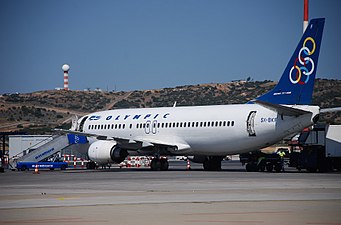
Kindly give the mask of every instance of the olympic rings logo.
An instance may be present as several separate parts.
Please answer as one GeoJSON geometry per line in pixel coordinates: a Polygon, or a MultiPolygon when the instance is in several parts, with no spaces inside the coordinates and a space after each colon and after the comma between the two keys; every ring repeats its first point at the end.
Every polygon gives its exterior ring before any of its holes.
{"type": "Polygon", "coordinates": [[[311,37],[307,37],[304,41],[302,47],[299,52],[298,56],[295,60],[293,67],[290,69],[289,78],[291,82],[291,83],[296,84],[298,83],[303,85],[308,83],[309,79],[309,77],[313,72],[315,68],[314,61],[308,56],[310,56],[315,53],[316,45],[314,39],[311,37]],[[310,47],[309,49],[308,44],[310,47]]]}

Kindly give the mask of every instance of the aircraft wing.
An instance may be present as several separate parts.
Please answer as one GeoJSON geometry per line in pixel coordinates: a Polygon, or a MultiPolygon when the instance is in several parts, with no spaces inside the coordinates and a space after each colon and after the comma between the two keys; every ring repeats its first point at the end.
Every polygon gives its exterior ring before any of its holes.
{"type": "Polygon", "coordinates": [[[134,139],[130,139],[118,137],[110,137],[102,135],[95,134],[76,131],[71,130],[59,129],[54,129],[54,131],[62,133],[69,134],[68,133],[82,136],[93,137],[97,138],[99,140],[113,140],[122,145],[127,146],[132,145],[141,144],[141,147],[159,146],[175,148],[176,151],[185,151],[190,149],[189,145],[185,143],[175,142],[169,142],[161,140],[149,138],[147,137],[142,137],[134,139]]]}
{"type": "Polygon", "coordinates": [[[265,107],[274,111],[276,111],[280,114],[286,116],[298,116],[306,114],[310,114],[312,112],[287,106],[275,104],[267,102],[266,102],[259,100],[258,100],[253,101],[257,104],[261,105],[265,107]]]}

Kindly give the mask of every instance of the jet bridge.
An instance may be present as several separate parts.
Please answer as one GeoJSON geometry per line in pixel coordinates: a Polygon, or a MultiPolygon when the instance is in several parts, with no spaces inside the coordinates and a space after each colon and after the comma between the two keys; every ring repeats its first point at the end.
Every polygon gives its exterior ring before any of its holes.
{"type": "Polygon", "coordinates": [[[15,168],[17,162],[37,162],[42,161],[50,157],[68,147],[71,145],[76,144],[83,144],[87,143],[87,141],[86,137],[82,136],[78,136],[73,134],[69,134],[67,135],[56,135],[52,136],[52,140],[51,140],[44,144],[31,151],[28,151],[31,149],[27,149],[20,153],[10,158],[9,162],[12,168],[15,168]]]}

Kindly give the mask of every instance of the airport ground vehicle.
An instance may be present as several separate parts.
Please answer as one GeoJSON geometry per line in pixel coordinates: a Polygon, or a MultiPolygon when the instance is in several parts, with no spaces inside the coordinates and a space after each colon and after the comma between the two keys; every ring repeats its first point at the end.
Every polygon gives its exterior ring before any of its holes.
{"type": "Polygon", "coordinates": [[[254,151],[247,153],[240,154],[240,161],[243,165],[246,164],[246,168],[247,172],[255,172],[259,171],[264,172],[265,170],[271,173],[274,169],[277,173],[283,170],[284,166],[288,159],[289,152],[285,151],[285,155],[281,157],[280,153],[284,151],[282,150],[269,154],[270,153],[265,153],[259,150],[255,151],[254,151]]]}
{"type": "Polygon", "coordinates": [[[18,162],[17,165],[17,169],[23,171],[32,169],[33,171],[38,165],[38,169],[48,169],[52,170],[57,169],[65,170],[68,166],[69,165],[65,162],[18,162]]]}
{"type": "Polygon", "coordinates": [[[291,148],[290,152],[286,150],[281,149],[271,154],[264,153],[259,150],[247,153],[240,154],[240,162],[246,165],[247,172],[266,171],[270,172],[274,170],[279,173],[282,170],[284,165],[296,168],[299,170],[305,169],[310,172],[330,172],[336,170],[341,171],[341,125],[334,125],[316,124],[313,129],[306,129],[299,134],[297,140],[293,140],[290,144],[291,148]],[[285,152],[284,156],[281,157],[280,152],[285,152]]]}
{"type": "Polygon", "coordinates": [[[298,138],[299,139],[291,144],[292,150],[290,156],[290,161],[289,166],[297,168],[298,170],[305,169],[310,172],[324,172],[336,170],[341,170],[341,125],[324,125],[320,124],[315,126],[311,131],[307,129],[302,132],[298,138]]]}

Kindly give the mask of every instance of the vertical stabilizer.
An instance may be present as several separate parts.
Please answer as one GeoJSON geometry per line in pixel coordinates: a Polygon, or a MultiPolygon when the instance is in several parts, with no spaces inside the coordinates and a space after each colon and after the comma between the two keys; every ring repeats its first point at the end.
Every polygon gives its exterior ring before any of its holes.
{"type": "Polygon", "coordinates": [[[259,100],[272,103],[294,105],[298,104],[303,105],[307,105],[311,104],[315,77],[316,73],[320,48],[321,42],[325,19],[323,17],[318,19],[312,19],[302,37],[282,75],[276,87],[269,92],[257,98],[259,100]]]}

